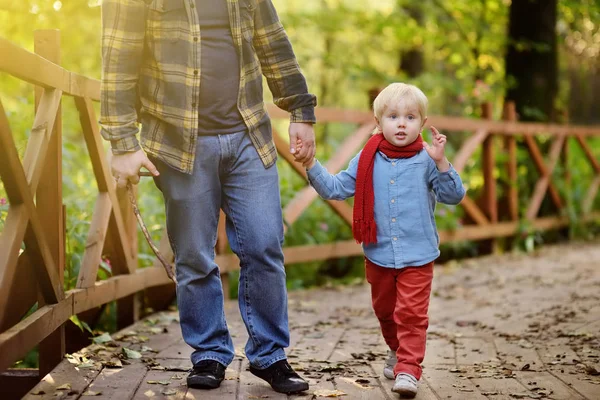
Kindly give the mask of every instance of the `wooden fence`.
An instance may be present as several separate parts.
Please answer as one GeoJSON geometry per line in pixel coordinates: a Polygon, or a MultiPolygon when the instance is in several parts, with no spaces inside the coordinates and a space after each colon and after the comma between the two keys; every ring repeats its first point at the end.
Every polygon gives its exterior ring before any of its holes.
{"type": "MultiPolygon", "coordinates": [[[[60,68],[59,31],[40,31],[35,33],[35,54],[0,37],[0,71],[35,85],[36,95],[35,117],[23,160],[19,158],[5,109],[0,100],[0,173],[10,204],[4,228],[0,235],[0,371],[6,371],[38,344],[40,368],[31,374],[44,377],[65,355],[65,323],[73,316],[116,300],[119,327],[127,326],[138,318],[139,306],[137,293],[144,291],[155,310],[166,306],[173,299],[174,289],[160,265],[137,269],[138,248],[136,222],[125,193],[116,189],[99,133],[93,102],[99,101],[100,87],[98,81],[60,68]],[[98,191],[76,288],[65,292],[63,282],[65,262],[65,211],[62,201],[62,159],[61,102],[66,95],[74,99],[98,191]],[[97,282],[98,269],[103,255],[110,255],[114,277],[97,282]],[[23,318],[37,301],[38,310],[23,318]]],[[[581,146],[594,172],[583,207],[583,221],[600,217],[592,209],[600,182],[600,165],[586,141],[591,136],[600,136],[598,128],[516,122],[514,107],[505,107],[505,121],[479,120],[431,115],[429,121],[444,132],[461,131],[473,132],[451,160],[458,171],[463,171],[476,150],[481,148],[484,187],[482,198],[474,199],[468,195],[461,204],[468,223],[454,231],[440,231],[441,242],[491,239],[515,235],[524,219],[534,229],[545,230],[568,226],[569,220],[564,214],[566,204],[552,178],[552,173],[559,161],[567,156],[567,141],[574,140],[581,146]],[[523,216],[519,211],[517,143],[527,148],[540,174],[523,216]],[[496,170],[506,168],[509,182],[506,188],[507,215],[499,215],[496,170]],[[547,192],[556,210],[555,215],[538,217],[541,204],[547,192]],[[550,136],[551,144],[546,158],[536,140],[537,135],[550,136]],[[507,163],[496,162],[496,151],[507,154],[507,163]]],[[[362,146],[374,127],[372,112],[318,108],[317,116],[320,123],[342,122],[355,124],[357,128],[325,164],[330,172],[340,171],[362,146]]],[[[352,240],[316,245],[288,247],[284,249],[287,264],[359,255],[362,249],[352,240]]],[[[288,226],[293,224],[318,196],[308,185],[285,207],[284,218],[288,226]]],[[[228,253],[223,218],[221,218],[217,248],[217,262],[224,274],[238,268],[238,258],[228,253]]],[[[305,176],[304,170],[289,153],[287,141],[277,132],[273,134],[279,154],[300,176],[305,176]]],[[[328,205],[348,224],[352,223],[352,208],[347,202],[327,201],[328,205]]],[[[173,257],[164,234],[159,247],[167,257],[173,257]]],[[[269,112],[273,118],[288,118],[287,114],[270,105],[269,112]]],[[[484,116],[491,118],[491,106],[484,106],[484,116]]]]}

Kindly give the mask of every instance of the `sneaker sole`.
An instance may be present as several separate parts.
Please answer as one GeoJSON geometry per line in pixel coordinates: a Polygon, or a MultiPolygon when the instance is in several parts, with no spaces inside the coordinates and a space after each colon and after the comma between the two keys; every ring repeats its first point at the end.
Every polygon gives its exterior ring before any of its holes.
{"type": "Polygon", "coordinates": [[[401,397],[406,398],[415,398],[417,393],[418,392],[407,389],[401,388],[399,389],[395,389],[397,390],[392,389],[393,392],[399,394],[401,397]]]}
{"type": "Polygon", "coordinates": [[[200,389],[215,389],[219,387],[221,383],[221,381],[209,379],[188,379],[187,381],[187,385],[189,388],[200,389]]]}

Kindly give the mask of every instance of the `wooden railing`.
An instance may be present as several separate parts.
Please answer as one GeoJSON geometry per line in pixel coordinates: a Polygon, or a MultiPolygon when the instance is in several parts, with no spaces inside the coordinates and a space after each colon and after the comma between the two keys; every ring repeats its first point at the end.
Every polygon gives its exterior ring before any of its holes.
{"type": "MultiPolygon", "coordinates": [[[[5,110],[0,101],[0,175],[9,199],[10,206],[4,228],[0,235],[0,371],[5,371],[39,343],[41,376],[50,371],[65,354],[64,324],[71,316],[117,300],[119,327],[135,322],[139,308],[135,294],[145,290],[155,309],[169,305],[175,290],[158,262],[152,267],[137,269],[138,246],[135,219],[125,194],[116,189],[98,130],[93,103],[99,100],[99,81],[60,68],[59,37],[58,31],[40,31],[35,34],[36,55],[0,37],[0,70],[36,86],[36,113],[24,158],[20,161],[5,110]],[[61,102],[65,95],[74,98],[98,190],[76,289],[63,290],[65,227],[62,199],[62,159],[61,102]],[[101,256],[110,254],[114,276],[106,280],[96,281],[101,256]],[[37,301],[38,309],[30,315],[23,318],[37,301]]],[[[589,136],[600,137],[599,128],[515,122],[514,108],[508,105],[505,110],[505,121],[480,120],[430,115],[429,122],[445,132],[473,131],[451,161],[458,171],[462,171],[475,151],[481,146],[484,187],[482,198],[474,199],[469,195],[460,203],[465,212],[465,224],[456,230],[440,232],[441,241],[493,239],[516,234],[524,218],[534,229],[545,230],[567,226],[570,220],[562,214],[566,204],[550,177],[561,155],[565,158],[567,140],[575,140],[582,148],[594,172],[584,204],[583,220],[599,217],[591,209],[600,184],[600,165],[586,141],[589,136]],[[523,215],[519,213],[517,165],[517,140],[529,150],[540,176],[523,215]],[[497,186],[494,169],[507,168],[509,180],[506,190],[507,216],[499,216],[497,186]],[[540,206],[547,192],[557,211],[555,215],[538,217],[540,206]],[[535,139],[536,135],[548,135],[552,140],[546,161],[535,139]],[[502,150],[508,154],[506,165],[495,162],[496,138],[502,138],[502,150]]],[[[372,113],[368,111],[352,111],[319,108],[316,115],[320,123],[340,122],[357,124],[357,128],[325,164],[330,172],[340,171],[360,149],[374,128],[372,113]]],[[[317,245],[286,247],[284,251],[287,264],[359,255],[362,249],[352,240],[317,245]]],[[[318,197],[314,190],[307,186],[284,208],[284,219],[290,227],[318,197]]],[[[237,256],[228,253],[223,218],[220,219],[217,249],[217,262],[224,275],[238,268],[237,256]]],[[[274,130],[274,140],[280,155],[300,176],[305,176],[304,169],[293,160],[284,137],[274,130]]],[[[350,226],[352,222],[352,210],[347,202],[327,201],[328,205],[350,226]]],[[[164,233],[159,248],[169,258],[173,257],[164,233]]],[[[271,118],[289,118],[285,112],[269,105],[271,118]]],[[[485,106],[484,116],[491,116],[490,106],[485,106]]]]}

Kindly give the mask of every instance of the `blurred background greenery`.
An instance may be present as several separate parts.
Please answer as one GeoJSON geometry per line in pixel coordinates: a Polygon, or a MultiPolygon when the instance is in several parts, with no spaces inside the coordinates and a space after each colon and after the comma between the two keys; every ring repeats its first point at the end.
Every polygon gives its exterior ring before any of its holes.
{"type": "MultiPolygon", "coordinates": [[[[521,120],[598,124],[600,117],[597,95],[600,91],[600,0],[378,0],[374,2],[359,0],[273,0],[291,40],[311,91],[318,96],[319,106],[366,110],[370,107],[369,92],[395,81],[407,81],[421,87],[430,99],[430,114],[480,118],[481,103],[492,102],[494,119],[500,119],[505,98],[514,100],[521,120]]],[[[61,1],[57,0],[0,0],[0,36],[33,51],[33,31],[37,29],[60,29],[62,65],[70,71],[100,79],[100,0],[61,1]]],[[[64,202],[67,212],[67,263],[65,273],[65,289],[74,288],[97,192],[74,103],[66,97],[63,101],[63,168],[64,202]]],[[[571,155],[568,165],[555,168],[553,179],[567,204],[572,223],[569,234],[587,238],[595,234],[597,227],[581,225],[578,221],[581,201],[594,174],[579,147],[570,142],[571,155]],[[571,172],[572,182],[569,189],[562,178],[565,167],[571,172]]],[[[318,244],[352,239],[351,230],[324,202],[317,200],[287,231],[285,245],[318,244]]],[[[339,282],[348,283],[363,279],[362,258],[354,257],[292,266],[288,268],[288,287],[296,289],[339,282]]],[[[28,84],[0,72],[0,98],[8,115],[19,153],[24,151],[33,121],[33,88],[28,84]]],[[[165,223],[162,199],[150,179],[140,183],[139,196],[140,208],[154,240],[158,240],[165,223]]],[[[318,158],[326,160],[355,128],[351,123],[317,124],[318,158]]],[[[519,147],[519,193],[524,207],[539,176],[526,149],[519,147]]],[[[306,183],[280,159],[279,166],[283,206],[287,204],[306,183]]],[[[476,199],[484,186],[478,151],[469,162],[463,176],[471,196],[476,199]]],[[[523,222],[523,233],[514,246],[526,250],[542,242],[564,238],[564,232],[542,234],[531,231],[523,222]]],[[[439,229],[454,229],[463,222],[460,207],[440,206],[436,212],[439,229]]],[[[476,256],[480,248],[474,242],[444,244],[441,262],[455,257],[476,256]]],[[[154,257],[140,233],[139,267],[151,265],[154,257]]],[[[471,132],[451,132],[449,146],[449,159],[471,132]]],[[[0,181],[0,232],[8,207],[5,193],[0,181]]],[[[99,280],[112,275],[110,260],[105,259],[99,271],[99,280]]],[[[114,306],[106,308],[105,328],[114,327],[114,306]]],[[[589,139],[595,157],[600,158],[600,139],[589,139]]],[[[274,124],[282,134],[287,131],[287,121],[276,120],[274,124]]],[[[499,181],[506,181],[505,171],[500,167],[494,172],[499,181]]],[[[506,155],[499,151],[497,165],[501,165],[506,155]]],[[[542,215],[550,209],[546,201],[542,207],[542,215]]],[[[235,297],[237,288],[232,284],[230,296],[235,297]]],[[[542,137],[540,144],[544,149],[549,144],[542,137]]]]}

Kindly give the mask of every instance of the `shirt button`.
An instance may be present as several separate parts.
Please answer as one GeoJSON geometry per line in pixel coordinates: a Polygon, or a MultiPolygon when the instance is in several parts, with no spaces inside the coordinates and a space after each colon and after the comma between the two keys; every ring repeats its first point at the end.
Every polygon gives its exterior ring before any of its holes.
{"type": "Polygon", "coordinates": [[[193,74],[196,75],[198,75],[198,70],[194,70],[193,74]]]}
{"type": "Polygon", "coordinates": [[[391,199],[391,203],[395,203],[395,199],[391,199]]]}
{"type": "Polygon", "coordinates": [[[195,37],[193,38],[194,42],[198,42],[198,37],[195,37]]]}
{"type": "Polygon", "coordinates": [[[392,162],[392,166],[395,166],[396,164],[396,162],[392,162]]]}
{"type": "Polygon", "coordinates": [[[392,220],[392,222],[396,222],[396,218],[392,218],[391,222],[392,220]]]}
{"type": "Polygon", "coordinates": [[[390,184],[394,184],[394,180],[390,180],[390,184]]]}
{"type": "Polygon", "coordinates": [[[397,237],[393,237],[393,240],[396,241],[397,241],[397,237]]]}
{"type": "Polygon", "coordinates": [[[194,102],[193,104],[192,102],[192,107],[195,108],[197,104],[194,102]]]}

